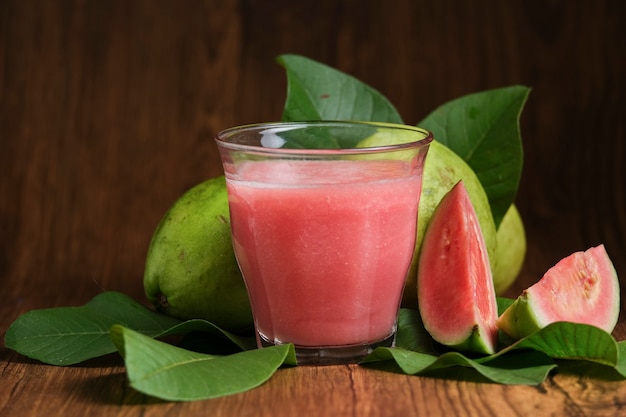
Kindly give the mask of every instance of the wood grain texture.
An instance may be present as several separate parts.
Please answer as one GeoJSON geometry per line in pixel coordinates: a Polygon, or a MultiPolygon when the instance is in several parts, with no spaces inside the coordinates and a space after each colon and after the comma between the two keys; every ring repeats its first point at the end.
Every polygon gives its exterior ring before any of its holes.
{"type": "MultiPolygon", "coordinates": [[[[274,60],[281,53],[299,53],[341,69],[377,88],[391,99],[408,123],[415,123],[440,104],[464,94],[518,83],[533,88],[521,120],[526,162],[517,202],[526,224],[529,244],[525,268],[509,295],[513,296],[538,279],[547,268],[573,251],[604,243],[623,281],[626,271],[626,89],[624,56],[626,3],[619,1],[477,1],[464,0],[312,1],[88,0],[0,0],[0,295],[0,333],[23,312],[38,308],[83,304],[103,290],[119,290],[143,302],[142,272],[148,241],[161,216],[179,195],[194,184],[222,172],[212,135],[231,125],[280,119],[286,88],[284,72],[274,60]]],[[[316,415],[357,416],[438,415],[480,416],[531,415],[618,416],[626,406],[626,382],[559,374],[538,387],[513,387],[396,375],[355,366],[284,368],[269,382],[251,392],[209,401],[168,403],[148,398],[128,388],[121,360],[115,354],[74,367],[56,368],[29,360],[0,346],[0,416],[59,415],[174,416],[316,415]]],[[[615,336],[626,339],[626,326],[621,321],[615,336]]]]}

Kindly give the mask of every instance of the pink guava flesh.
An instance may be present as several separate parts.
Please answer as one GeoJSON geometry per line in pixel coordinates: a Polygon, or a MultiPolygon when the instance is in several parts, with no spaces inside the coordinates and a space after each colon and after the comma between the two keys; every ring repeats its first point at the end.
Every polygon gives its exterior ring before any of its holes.
{"type": "Polygon", "coordinates": [[[477,331],[487,354],[494,351],[497,339],[497,309],[496,298],[487,251],[474,208],[462,180],[443,198],[434,212],[425,235],[420,256],[418,270],[418,304],[424,325],[434,339],[443,344],[452,346],[462,344],[477,331]]]}
{"type": "Polygon", "coordinates": [[[615,269],[603,245],[599,245],[584,251],[576,252],[561,260],[544,274],[543,278],[525,291],[530,304],[532,304],[538,323],[541,327],[553,322],[562,321],[590,324],[611,332],[617,323],[619,312],[619,283],[615,269]]]}

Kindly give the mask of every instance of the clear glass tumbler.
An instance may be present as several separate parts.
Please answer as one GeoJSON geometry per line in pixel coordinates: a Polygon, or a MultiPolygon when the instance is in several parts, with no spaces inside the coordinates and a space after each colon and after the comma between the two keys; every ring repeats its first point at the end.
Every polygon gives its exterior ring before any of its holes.
{"type": "Polygon", "coordinates": [[[357,122],[276,122],[235,127],[220,132],[216,139],[220,151],[227,183],[233,246],[249,295],[259,347],[289,343],[294,344],[299,364],[337,364],[357,362],[378,346],[392,346],[395,340],[397,315],[406,278],[414,251],[418,208],[424,162],[432,137],[431,133],[423,129],[403,125],[357,122]]]}

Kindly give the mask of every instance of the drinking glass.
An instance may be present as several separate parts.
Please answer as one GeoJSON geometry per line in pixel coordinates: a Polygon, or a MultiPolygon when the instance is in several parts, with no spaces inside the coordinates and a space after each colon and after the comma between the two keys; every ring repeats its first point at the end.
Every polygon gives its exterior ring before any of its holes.
{"type": "Polygon", "coordinates": [[[246,286],[251,304],[258,347],[293,343],[299,364],[341,364],[358,362],[378,346],[392,346],[395,340],[397,316],[407,273],[414,253],[418,212],[424,163],[432,136],[430,132],[416,127],[382,123],[322,121],[316,122],[275,122],[234,127],[218,133],[216,139],[221,156],[227,185],[233,246],[246,286]]]}

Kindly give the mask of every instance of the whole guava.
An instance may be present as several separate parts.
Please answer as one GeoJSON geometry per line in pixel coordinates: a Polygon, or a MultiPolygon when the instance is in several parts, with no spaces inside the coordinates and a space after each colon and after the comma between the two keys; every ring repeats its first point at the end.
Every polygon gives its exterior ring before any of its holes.
{"type": "MultiPolygon", "coordinates": [[[[462,179],[477,215],[489,257],[492,271],[495,269],[497,240],[495,224],[486,192],[472,168],[457,154],[435,138],[430,144],[424,167],[422,183],[422,191],[418,211],[416,243],[412,262],[407,277],[401,306],[413,309],[417,307],[417,275],[418,261],[424,235],[433,213],[441,200],[462,179]]],[[[377,131],[359,143],[357,147],[363,148],[388,145],[415,140],[415,133],[408,129],[392,132],[385,130],[377,131]]],[[[376,124],[381,125],[394,126],[389,124],[376,124]]]]}
{"type": "Polygon", "coordinates": [[[493,277],[495,290],[498,295],[502,295],[514,282],[521,270],[524,262],[527,248],[525,229],[521,216],[516,206],[512,204],[505,214],[497,230],[496,235],[497,246],[496,249],[496,263],[493,272],[493,277]]]}
{"type": "Polygon", "coordinates": [[[147,253],[144,276],[144,287],[146,295],[159,311],[183,320],[198,318],[207,320],[225,330],[238,333],[252,328],[253,323],[251,310],[246,288],[233,251],[230,230],[230,220],[225,178],[221,176],[203,182],[193,187],[183,194],[164,215],[153,235],[147,253]]]}
{"type": "Polygon", "coordinates": [[[497,242],[495,225],[486,193],[480,181],[470,166],[459,155],[435,139],[431,144],[425,162],[422,185],[422,191],[418,211],[418,222],[416,246],[413,260],[407,278],[402,303],[402,307],[417,308],[417,273],[418,261],[424,235],[433,213],[441,200],[459,181],[463,180],[464,184],[477,215],[493,271],[496,263],[496,250],[497,242]]]}

